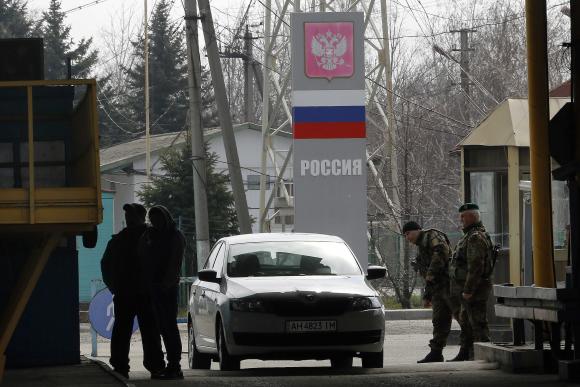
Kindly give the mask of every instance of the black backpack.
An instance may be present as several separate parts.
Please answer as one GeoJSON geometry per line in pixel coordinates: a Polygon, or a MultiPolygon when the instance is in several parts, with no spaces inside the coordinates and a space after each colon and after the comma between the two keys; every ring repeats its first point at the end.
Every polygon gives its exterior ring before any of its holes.
{"type": "Polygon", "coordinates": [[[488,267],[488,272],[484,274],[488,278],[493,274],[494,270],[499,254],[501,250],[501,245],[499,244],[493,244],[493,243],[488,233],[485,233],[488,243],[490,247],[488,255],[488,259],[490,260],[488,267]]]}

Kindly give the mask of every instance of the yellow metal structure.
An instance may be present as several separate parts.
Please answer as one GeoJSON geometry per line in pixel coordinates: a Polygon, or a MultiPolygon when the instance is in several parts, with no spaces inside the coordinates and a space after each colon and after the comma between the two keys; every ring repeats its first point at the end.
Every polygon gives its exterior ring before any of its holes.
{"type": "Polygon", "coordinates": [[[0,88],[25,89],[27,96],[27,126],[28,182],[21,188],[0,188],[0,229],[6,229],[30,232],[53,230],[55,226],[66,231],[77,232],[89,230],[102,221],[102,208],[100,184],[96,80],[62,80],[57,81],[40,81],[0,82],[0,88]],[[35,122],[43,118],[35,116],[35,107],[33,103],[33,92],[36,87],[51,87],[65,86],[87,87],[83,97],[78,103],[70,116],[66,118],[72,125],[70,150],[71,154],[70,169],[70,183],[63,187],[38,187],[35,181],[35,153],[34,128],[35,122]]]}
{"type": "Polygon", "coordinates": [[[534,282],[537,287],[555,287],[553,251],[552,218],[551,183],[551,172],[549,148],[549,137],[548,126],[549,122],[547,50],[547,13],[545,1],[531,0],[525,0],[526,22],[526,37],[528,76],[528,93],[530,138],[530,150],[532,217],[532,239],[534,282]]]}
{"type": "MultiPolygon", "coordinates": [[[[15,128],[16,146],[21,156],[13,156],[12,161],[2,163],[5,170],[12,168],[19,171],[17,184],[15,172],[13,184],[5,181],[0,190],[0,231],[4,236],[25,234],[30,241],[31,250],[12,290],[7,305],[0,315],[0,382],[6,361],[4,354],[33,291],[45,267],[50,255],[63,236],[91,231],[102,221],[102,203],[101,199],[96,84],[96,80],[36,81],[0,82],[0,92],[8,88],[6,103],[20,102],[25,92],[26,109],[18,109],[14,112],[8,111],[9,117],[0,117],[3,122],[18,122],[15,128]],[[40,134],[54,141],[60,141],[60,135],[67,138],[62,161],[55,162],[35,160],[42,149],[36,149],[41,141],[34,137],[40,134]],[[36,98],[44,91],[59,87],[68,92],[73,87],[82,91],[81,96],[73,92],[68,93],[61,112],[51,111],[50,92],[39,106],[35,106],[36,98]],[[64,179],[56,185],[54,181],[38,180],[38,171],[42,167],[49,177],[57,169],[65,170],[64,179]],[[35,124],[41,125],[52,122],[49,126],[35,128],[35,124]],[[10,93],[17,93],[13,100],[10,93]]],[[[44,157],[53,157],[53,151],[44,149],[44,157]]]]}

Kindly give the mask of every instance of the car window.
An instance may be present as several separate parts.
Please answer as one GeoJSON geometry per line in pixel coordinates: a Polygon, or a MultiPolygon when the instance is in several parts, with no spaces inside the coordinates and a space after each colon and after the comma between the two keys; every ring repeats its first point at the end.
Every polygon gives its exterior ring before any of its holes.
{"type": "Polygon", "coordinates": [[[215,270],[218,278],[221,278],[225,259],[226,248],[225,243],[222,243],[222,248],[221,246],[220,250],[217,255],[213,265],[213,270],[215,270]]]}
{"type": "Polygon", "coordinates": [[[227,272],[229,277],[274,276],[299,276],[322,275],[361,275],[362,272],[354,256],[346,244],[342,242],[315,242],[292,241],[288,242],[261,242],[231,245],[229,250],[227,264],[227,272]]]}
{"type": "Polygon", "coordinates": [[[216,257],[219,253],[223,245],[223,243],[219,243],[218,245],[214,246],[204,266],[204,270],[205,269],[213,268],[214,262],[215,264],[216,257]]]}

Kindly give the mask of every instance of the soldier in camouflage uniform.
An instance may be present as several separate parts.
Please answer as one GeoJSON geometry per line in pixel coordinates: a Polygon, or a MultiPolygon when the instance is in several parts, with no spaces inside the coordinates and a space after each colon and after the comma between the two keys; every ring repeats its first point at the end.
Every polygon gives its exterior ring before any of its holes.
{"type": "Polygon", "coordinates": [[[418,361],[418,363],[443,362],[442,350],[446,345],[452,322],[452,311],[449,296],[449,283],[448,266],[451,250],[448,238],[443,232],[433,229],[422,230],[419,224],[415,222],[407,222],[403,227],[403,233],[408,241],[418,247],[419,253],[412,265],[425,281],[425,288],[423,298],[425,307],[432,306],[433,337],[429,344],[431,350],[424,359],[418,361]]]}
{"type": "Polygon", "coordinates": [[[491,254],[493,246],[489,235],[480,220],[479,206],[472,203],[466,203],[459,208],[464,234],[455,248],[449,268],[450,284],[450,293],[453,313],[459,316],[462,328],[460,338],[460,350],[457,356],[451,361],[465,361],[473,358],[473,342],[489,342],[489,332],[487,320],[487,302],[492,286],[491,278],[492,266],[492,259],[491,254]]]}

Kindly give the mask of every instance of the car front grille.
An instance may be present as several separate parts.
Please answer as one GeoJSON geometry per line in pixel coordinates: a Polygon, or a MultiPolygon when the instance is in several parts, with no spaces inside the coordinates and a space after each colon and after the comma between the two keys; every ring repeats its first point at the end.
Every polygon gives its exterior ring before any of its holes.
{"type": "Polygon", "coordinates": [[[285,317],[289,317],[293,316],[297,317],[320,316],[338,316],[344,314],[349,308],[352,302],[347,298],[324,298],[311,301],[310,302],[305,299],[276,299],[264,300],[266,311],[275,315],[285,317]]]}
{"type": "Polygon", "coordinates": [[[370,344],[380,342],[381,338],[381,330],[372,330],[368,331],[347,332],[303,333],[244,333],[238,332],[233,334],[236,345],[253,346],[261,346],[270,347],[274,346],[287,347],[310,346],[340,346],[370,344]]]}

